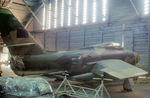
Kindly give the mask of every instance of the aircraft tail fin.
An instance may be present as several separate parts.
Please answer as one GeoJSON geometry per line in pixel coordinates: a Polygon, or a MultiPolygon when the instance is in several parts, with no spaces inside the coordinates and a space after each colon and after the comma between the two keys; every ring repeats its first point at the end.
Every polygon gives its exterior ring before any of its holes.
{"type": "Polygon", "coordinates": [[[11,55],[23,55],[21,56],[26,55],[34,55],[43,53],[43,50],[41,46],[37,43],[29,32],[25,30],[23,26],[16,18],[8,9],[0,8],[0,28],[1,36],[3,40],[3,41],[7,46],[9,50],[11,55]]]}

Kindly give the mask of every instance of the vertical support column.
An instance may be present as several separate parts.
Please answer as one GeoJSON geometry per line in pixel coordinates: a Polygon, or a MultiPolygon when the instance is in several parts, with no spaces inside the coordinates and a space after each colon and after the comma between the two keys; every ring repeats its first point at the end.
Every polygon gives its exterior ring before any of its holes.
{"type": "Polygon", "coordinates": [[[84,28],[84,43],[83,44],[85,48],[86,46],[85,42],[86,38],[86,28],[84,28]]]}
{"type": "Polygon", "coordinates": [[[150,32],[148,32],[148,47],[149,59],[149,73],[150,71],[150,32]]]}
{"type": "Polygon", "coordinates": [[[125,33],[126,24],[122,24],[122,43],[121,44],[123,48],[125,45],[125,37],[124,33],[125,33]]]}
{"type": "Polygon", "coordinates": [[[102,32],[102,36],[101,41],[103,44],[104,40],[104,29],[102,32]]]}
{"type": "Polygon", "coordinates": [[[102,39],[103,30],[100,26],[99,29],[99,31],[98,31],[100,38],[98,38],[98,42],[101,43],[102,43],[102,41],[103,37],[102,39]]]}
{"type": "Polygon", "coordinates": [[[56,30],[55,35],[55,51],[58,51],[57,47],[58,37],[58,33],[57,35],[58,32],[56,30]]]}
{"type": "Polygon", "coordinates": [[[133,40],[132,51],[135,51],[135,46],[134,48],[135,44],[135,34],[133,30],[132,34],[133,32],[133,39],[132,37],[133,40]]]}
{"type": "Polygon", "coordinates": [[[68,50],[70,50],[71,46],[70,48],[71,40],[71,30],[69,30],[68,33],[68,50]]]}
{"type": "Polygon", "coordinates": [[[46,47],[46,39],[45,41],[46,37],[46,33],[45,35],[46,32],[45,31],[43,32],[44,36],[44,50],[46,47]]]}

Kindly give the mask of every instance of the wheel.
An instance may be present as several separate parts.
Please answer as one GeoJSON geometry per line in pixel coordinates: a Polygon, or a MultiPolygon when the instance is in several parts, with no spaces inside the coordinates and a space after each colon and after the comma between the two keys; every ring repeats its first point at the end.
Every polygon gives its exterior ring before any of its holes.
{"type": "Polygon", "coordinates": [[[125,79],[123,85],[123,89],[128,92],[129,92],[133,91],[134,83],[135,85],[133,78],[129,78],[131,79],[125,79]]]}

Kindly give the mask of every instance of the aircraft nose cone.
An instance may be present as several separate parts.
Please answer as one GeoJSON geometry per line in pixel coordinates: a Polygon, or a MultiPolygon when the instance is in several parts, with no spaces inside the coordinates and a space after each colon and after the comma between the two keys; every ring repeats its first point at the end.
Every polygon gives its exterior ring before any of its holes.
{"type": "Polygon", "coordinates": [[[135,61],[135,63],[138,63],[140,61],[140,57],[138,53],[134,53],[135,61]]]}

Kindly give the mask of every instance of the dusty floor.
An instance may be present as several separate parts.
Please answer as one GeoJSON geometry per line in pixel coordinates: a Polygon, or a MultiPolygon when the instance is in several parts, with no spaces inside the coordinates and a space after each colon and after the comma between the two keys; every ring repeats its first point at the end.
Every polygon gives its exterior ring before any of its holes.
{"type": "Polygon", "coordinates": [[[138,84],[140,83],[136,84],[133,91],[131,92],[127,92],[123,91],[122,85],[117,85],[108,87],[108,89],[112,97],[113,98],[150,98],[150,83],[146,84],[138,84]]]}
{"type": "MultiPolygon", "coordinates": [[[[150,98],[150,81],[148,82],[143,83],[145,82],[140,83],[142,82],[140,82],[136,83],[136,84],[133,91],[131,92],[127,92],[123,91],[122,85],[119,83],[117,85],[117,83],[107,86],[107,88],[109,92],[112,97],[113,98],[150,98]]],[[[3,70],[2,76],[17,76],[13,73],[14,72],[10,70],[10,66],[8,66],[2,65],[2,72],[3,70]]],[[[51,83],[53,86],[58,85],[58,83],[51,83]]],[[[44,78],[47,80],[48,80],[48,78],[44,78]]]]}

